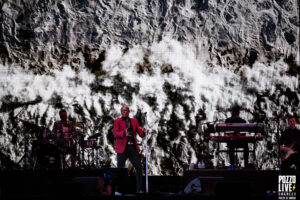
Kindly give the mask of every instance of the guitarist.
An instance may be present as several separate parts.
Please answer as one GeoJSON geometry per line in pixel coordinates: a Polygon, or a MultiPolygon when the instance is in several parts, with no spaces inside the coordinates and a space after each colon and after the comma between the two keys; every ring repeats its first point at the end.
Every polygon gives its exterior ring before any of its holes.
{"type": "Polygon", "coordinates": [[[288,122],[289,126],[282,134],[280,140],[281,163],[281,170],[283,174],[291,173],[290,168],[293,164],[296,166],[297,170],[300,170],[300,153],[299,155],[300,149],[300,130],[296,128],[296,118],[294,117],[290,117],[288,122]]]}

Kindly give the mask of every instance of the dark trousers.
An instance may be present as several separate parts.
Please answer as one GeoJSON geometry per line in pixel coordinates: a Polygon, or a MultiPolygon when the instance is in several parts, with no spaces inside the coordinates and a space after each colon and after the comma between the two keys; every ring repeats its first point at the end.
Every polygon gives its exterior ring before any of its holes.
{"type": "Polygon", "coordinates": [[[247,167],[248,163],[249,154],[249,150],[248,143],[246,142],[238,142],[232,141],[234,142],[229,142],[228,141],[227,146],[229,150],[229,154],[230,162],[231,165],[235,165],[235,154],[234,149],[237,148],[244,148],[244,166],[247,167]]]}
{"type": "Polygon", "coordinates": [[[287,159],[283,161],[282,160],[281,167],[281,173],[284,174],[293,174],[294,172],[295,171],[290,168],[294,163],[296,166],[296,168],[299,172],[300,166],[300,155],[299,153],[295,153],[291,155],[289,155],[291,156],[287,159]]]}
{"type": "Polygon", "coordinates": [[[117,167],[120,168],[124,168],[127,158],[129,158],[130,161],[134,167],[136,172],[136,190],[137,192],[141,190],[142,178],[142,169],[140,157],[135,145],[128,145],[128,143],[123,153],[121,154],[117,154],[117,167]]]}

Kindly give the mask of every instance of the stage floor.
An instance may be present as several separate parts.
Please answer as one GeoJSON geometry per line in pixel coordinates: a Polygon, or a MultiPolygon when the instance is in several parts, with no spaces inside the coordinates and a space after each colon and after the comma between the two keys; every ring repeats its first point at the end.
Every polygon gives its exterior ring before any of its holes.
{"type": "Polygon", "coordinates": [[[135,176],[129,176],[126,170],[111,168],[105,168],[96,170],[82,170],[78,169],[74,170],[54,171],[33,171],[29,170],[9,171],[0,171],[0,199],[19,199],[28,198],[32,199],[57,198],[61,197],[87,199],[115,199],[130,198],[153,199],[169,198],[192,199],[212,199],[220,197],[230,197],[232,196],[244,198],[251,198],[255,199],[261,197],[265,199],[278,199],[277,195],[278,187],[278,171],[253,170],[226,170],[204,169],[191,170],[185,171],[183,176],[149,176],[149,194],[135,195],[135,176]],[[103,171],[107,174],[109,174],[118,181],[119,189],[124,195],[118,197],[114,196],[101,196],[97,188],[99,176],[103,171]],[[184,190],[195,178],[199,178],[201,185],[201,192],[195,193],[185,194],[184,190]]]}

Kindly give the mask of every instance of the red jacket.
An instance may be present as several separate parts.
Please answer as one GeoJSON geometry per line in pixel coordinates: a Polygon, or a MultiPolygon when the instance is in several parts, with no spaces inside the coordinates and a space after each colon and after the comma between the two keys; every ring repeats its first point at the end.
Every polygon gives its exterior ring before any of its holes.
{"type": "MultiPolygon", "coordinates": [[[[123,118],[117,118],[114,122],[113,134],[116,139],[115,149],[116,153],[123,153],[125,149],[127,142],[128,136],[124,136],[123,132],[126,130],[126,124],[124,120],[121,119],[123,118]]],[[[144,137],[145,135],[141,129],[137,120],[132,118],[128,118],[132,121],[131,122],[133,130],[134,139],[138,153],[139,153],[139,149],[137,145],[136,137],[136,133],[137,131],[140,137],[144,137]]]]}

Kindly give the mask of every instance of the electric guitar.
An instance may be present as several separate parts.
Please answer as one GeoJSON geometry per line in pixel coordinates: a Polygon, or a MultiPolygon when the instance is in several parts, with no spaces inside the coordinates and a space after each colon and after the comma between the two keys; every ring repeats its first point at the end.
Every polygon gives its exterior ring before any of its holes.
{"type": "Polygon", "coordinates": [[[287,147],[290,149],[280,149],[280,156],[282,161],[284,161],[288,159],[292,154],[296,153],[298,152],[293,149],[295,144],[296,143],[293,143],[289,146],[287,147]]]}

